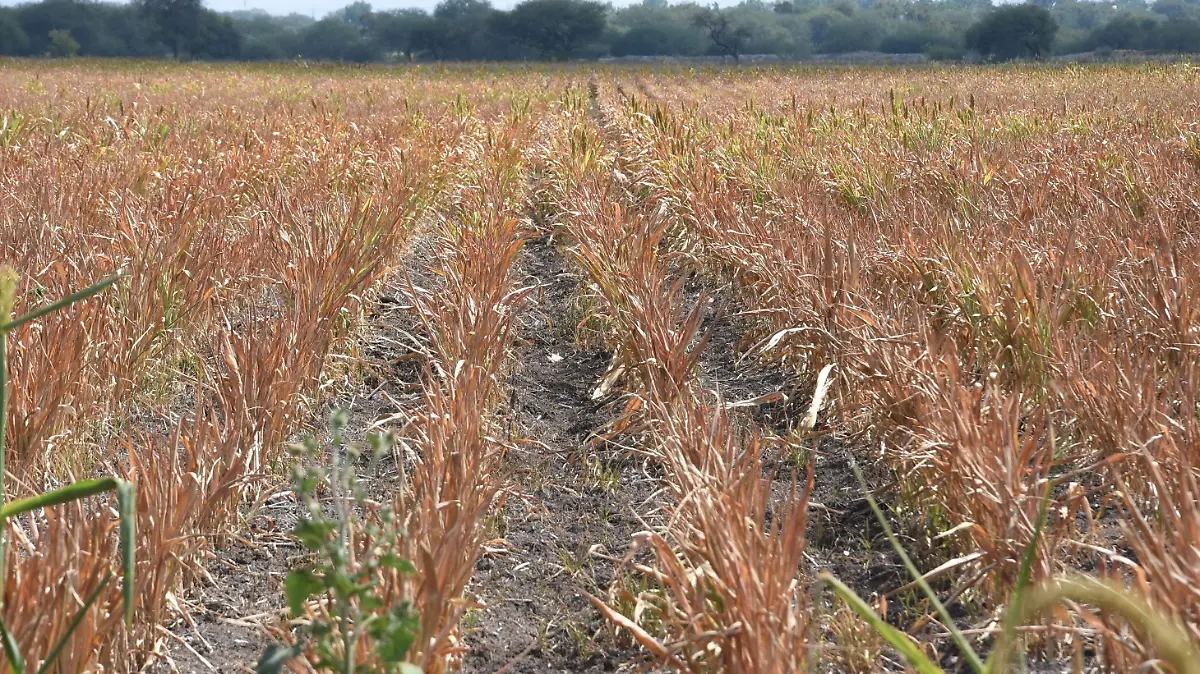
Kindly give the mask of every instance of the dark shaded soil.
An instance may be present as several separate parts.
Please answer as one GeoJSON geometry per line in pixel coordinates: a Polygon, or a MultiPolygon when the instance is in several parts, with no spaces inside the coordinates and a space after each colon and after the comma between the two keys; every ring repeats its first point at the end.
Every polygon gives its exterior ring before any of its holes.
{"type": "MultiPolygon", "coordinates": [[[[703,327],[710,339],[700,360],[699,378],[705,388],[718,394],[725,403],[733,404],[779,393],[786,397],[761,404],[736,408],[735,418],[767,435],[783,436],[807,413],[812,397],[811,382],[786,372],[776,363],[758,359],[747,352],[761,336],[758,326],[739,314],[744,308],[729,288],[721,289],[722,296],[714,297],[712,290],[693,279],[688,284],[688,301],[699,302],[702,294],[714,298],[711,304],[722,308],[711,313],[703,327]]],[[[809,441],[814,477],[808,536],[808,556],[814,570],[831,569],[853,587],[870,577],[904,570],[886,559],[886,555],[873,555],[879,546],[864,546],[864,541],[872,541],[878,527],[870,528],[873,518],[850,466],[852,446],[825,425],[829,412],[827,402],[819,416],[816,430],[828,433],[809,441]]],[[[768,454],[764,471],[776,479],[775,491],[782,499],[789,493],[793,473],[803,477],[804,469],[792,457],[768,454]]],[[[882,549],[890,550],[885,541],[882,549]]]]}
{"type": "MultiPolygon", "coordinates": [[[[816,612],[815,620],[837,607],[833,596],[821,588],[815,576],[826,569],[868,600],[908,582],[907,573],[877,524],[851,468],[851,457],[866,461],[864,452],[828,425],[831,414],[828,401],[818,416],[816,429],[821,435],[806,442],[814,479],[811,493],[804,572],[813,589],[816,612]]],[[[733,418],[769,437],[785,437],[810,408],[815,381],[786,372],[778,363],[758,359],[747,351],[764,336],[760,326],[740,314],[744,309],[731,288],[717,288],[710,278],[706,285],[693,278],[687,285],[688,302],[705,301],[702,297],[712,297],[710,304],[721,309],[710,313],[703,328],[710,339],[700,360],[698,376],[704,387],[729,405],[782,393],[782,398],[735,409],[733,418]]],[[[799,465],[796,458],[782,453],[778,447],[765,455],[764,475],[774,478],[773,492],[779,501],[790,498],[794,478],[802,483],[808,466],[799,465]]],[[[888,617],[898,623],[906,618],[899,601],[891,603],[888,617]]],[[[867,466],[872,485],[888,484],[890,475],[876,474],[867,466]]],[[[838,671],[830,658],[825,659],[823,669],[838,671]]],[[[832,635],[825,634],[826,643],[833,645],[832,635]]],[[[890,495],[876,493],[886,503],[890,495]]]]}
{"type": "Polygon", "coordinates": [[[610,414],[590,397],[610,358],[600,349],[576,345],[570,306],[578,281],[551,238],[545,237],[528,242],[519,262],[519,271],[538,287],[535,303],[527,310],[511,385],[510,415],[525,443],[522,449],[509,455],[506,499],[495,526],[508,545],[507,551],[481,557],[471,589],[488,607],[469,617],[463,672],[493,672],[509,664],[511,672],[602,672],[619,670],[639,652],[618,640],[584,593],[603,597],[612,580],[614,564],[605,557],[622,558],[634,534],[656,519],[655,511],[661,504],[656,477],[635,459],[595,447],[588,437],[610,419],[610,414]]]}
{"type": "Polygon", "coordinates": [[[171,628],[171,635],[162,643],[162,656],[152,667],[152,671],[209,672],[253,672],[255,663],[270,640],[267,626],[277,624],[282,618],[279,588],[288,567],[287,557],[299,551],[290,537],[277,534],[270,517],[255,519],[250,531],[224,549],[215,551],[206,566],[208,578],[192,591],[184,607],[189,618],[179,619],[171,628]]]}

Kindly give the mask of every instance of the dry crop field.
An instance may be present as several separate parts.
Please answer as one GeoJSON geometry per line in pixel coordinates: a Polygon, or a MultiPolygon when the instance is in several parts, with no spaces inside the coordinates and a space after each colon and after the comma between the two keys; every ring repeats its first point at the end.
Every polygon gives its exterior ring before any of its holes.
{"type": "Polygon", "coordinates": [[[482,66],[375,69],[8,61],[0,69],[0,268],[0,327],[7,332],[4,449],[3,657],[12,671],[251,671],[269,643],[301,643],[286,669],[353,671],[445,671],[920,672],[1049,671],[1196,672],[1200,635],[1200,306],[1190,294],[1200,283],[1200,69],[1193,66],[813,70],[482,66]],[[24,497],[100,476],[130,482],[136,534],[123,539],[116,495],[17,509],[24,497]],[[115,285],[33,321],[5,322],[116,273],[115,285]]]}

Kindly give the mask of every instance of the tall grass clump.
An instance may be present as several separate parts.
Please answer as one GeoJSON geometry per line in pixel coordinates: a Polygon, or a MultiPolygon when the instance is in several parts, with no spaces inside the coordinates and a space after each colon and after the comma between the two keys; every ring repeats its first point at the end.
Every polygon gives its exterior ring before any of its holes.
{"type": "MultiPolygon", "coordinates": [[[[8,335],[21,326],[86,299],[112,286],[118,279],[113,277],[16,317],[11,316],[17,295],[19,276],[11,267],[0,266],[0,578],[8,580],[8,550],[6,543],[10,533],[10,520],[21,516],[36,517],[41,510],[61,505],[78,503],[98,494],[113,492],[117,495],[121,553],[123,617],[126,623],[132,622],[134,613],[135,533],[136,521],[133,483],[112,477],[77,481],[63,487],[24,498],[12,500],[5,499],[6,424],[8,415],[8,368],[7,363],[8,335]]],[[[8,669],[19,674],[34,666],[39,674],[57,667],[66,647],[78,648],[72,640],[112,578],[113,572],[109,569],[97,581],[68,621],[63,622],[69,613],[64,611],[58,621],[34,622],[28,614],[0,618],[0,636],[8,669]],[[14,618],[22,621],[13,628],[9,627],[14,618]],[[31,656],[30,646],[41,651],[31,656]]],[[[9,583],[5,581],[5,592],[0,598],[0,613],[10,605],[22,606],[17,598],[8,596],[9,583]]]]}
{"type": "Polygon", "coordinates": [[[631,635],[656,661],[676,671],[698,672],[737,671],[788,672],[801,670],[812,657],[812,626],[803,582],[798,575],[805,543],[808,484],[793,485],[782,500],[772,492],[773,481],[764,475],[763,447],[756,431],[735,426],[719,397],[713,400],[697,381],[699,360],[709,337],[701,328],[708,304],[703,296],[689,309],[683,309],[683,277],[673,279],[660,247],[668,225],[661,211],[649,212],[626,182],[622,158],[605,145],[618,130],[609,126],[597,134],[572,132],[568,155],[551,158],[560,182],[555,184],[558,213],[570,252],[595,285],[615,357],[597,392],[604,397],[621,390],[627,402],[608,435],[625,434],[643,439],[649,454],[661,465],[674,502],[668,528],[638,534],[623,567],[648,579],[656,589],[633,599],[639,608],[629,616],[613,607],[623,603],[618,586],[607,601],[591,596],[592,603],[619,629],[631,635]],[[638,549],[654,553],[653,567],[633,562],[638,549]],[[655,634],[642,622],[652,614],[655,634]]]}

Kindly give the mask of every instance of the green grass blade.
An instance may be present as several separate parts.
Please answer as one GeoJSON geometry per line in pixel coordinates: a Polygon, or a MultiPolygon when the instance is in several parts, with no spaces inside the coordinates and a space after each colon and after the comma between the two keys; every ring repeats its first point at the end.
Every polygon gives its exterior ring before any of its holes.
{"type": "Polygon", "coordinates": [[[119,480],[117,486],[120,523],[120,546],[122,557],[122,579],[125,620],[127,625],[132,625],[134,606],[135,542],[136,528],[136,485],[130,481],[119,480]]]}
{"type": "Polygon", "coordinates": [[[7,366],[7,333],[0,332],[0,504],[4,501],[5,474],[6,434],[8,385],[7,366]]]}
{"type": "Polygon", "coordinates": [[[851,461],[851,467],[862,488],[869,505],[882,527],[892,546],[900,557],[909,573],[931,602],[937,614],[951,634],[963,657],[976,674],[985,674],[986,666],[958,628],[946,609],[905,551],[887,521],[869,489],[866,480],[856,462],[851,461]]]}
{"type": "Polygon", "coordinates": [[[918,674],[945,674],[942,669],[930,661],[906,635],[885,621],[862,599],[850,588],[837,579],[828,572],[822,572],[819,576],[820,580],[831,587],[836,594],[908,661],[918,674]]]}
{"type": "MultiPolygon", "coordinates": [[[[1025,623],[1065,599],[1095,605],[1108,612],[1120,615],[1132,623],[1137,630],[1152,640],[1158,653],[1177,674],[1200,674],[1200,654],[1186,632],[1172,620],[1156,611],[1141,598],[1127,590],[1093,578],[1076,577],[1062,579],[1028,592],[1022,604],[1020,613],[1014,616],[1017,625],[1025,623]]],[[[997,651],[1010,649],[1014,641],[1005,635],[997,645],[997,651]]]]}
{"type": "Polygon", "coordinates": [[[15,297],[19,280],[19,275],[13,268],[7,265],[0,265],[0,321],[8,321],[11,316],[12,309],[15,303],[15,297]]]}
{"type": "MultiPolygon", "coordinates": [[[[1024,596],[1029,588],[1037,548],[1048,517],[1053,481],[1047,480],[1032,537],[1025,550],[1011,602],[1005,613],[1003,624],[1003,640],[1015,639],[1015,630],[1019,626],[1016,619],[1021,615],[1024,596]]],[[[999,672],[1007,669],[1007,648],[996,648],[986,663],[988,672],[999,672]]],[[[1028,671],[1022,651],[1020,671],[1028,671]]],[[[1051,441],[1053,445],[1053,435],[1051,441]]]]}
{"type": "Polygon", "coordinates": [[[1028,588],[1031,579],[1033,563],[1036,557],[1036,550],[1046,523],[1048,519],[1049,507],[1051,500],[1051,492],[1052,482],[1048,480],[1042,497],[1038,515],[1032,537],[1024,552],[1015,590],[1018,594],[1028,588]]]}
{"type": "Polygon", "coordinates": [[[45,674],[53,666],[67,642],[81,623],[87,612],[95,602],[112,577],[112,572],[108,571],[104,577],[73,618],[67,630],[51,650],[46,659],[38,669],[36,674],[45,674]]]}
{"type": "Polygon", "coordinates": [[[0,639],[2,639],[4,649],[8,660],[10,672],[17,674],[24,674],[26,666],[24,659],[22,657],[18,646],[3,620],[0,617],[0,639]]]}
{"type": "Polygon", "coordinates": [[[105,478],[79,481],[62,488],[5,504],[0,510],[0,522],[20,514],[41,508],[49,507],[81,499],[118,488],[118,480],[111,478],[105,478]]]}
{"type": "Polygon", "coordinates": [[[59,300],[34,310],[17,318],[0,325],[0,332],[9,332],[18,327],[33,320],[87,298],[111,286],[120,278],[122,274],[117,274],[59,300]]]}

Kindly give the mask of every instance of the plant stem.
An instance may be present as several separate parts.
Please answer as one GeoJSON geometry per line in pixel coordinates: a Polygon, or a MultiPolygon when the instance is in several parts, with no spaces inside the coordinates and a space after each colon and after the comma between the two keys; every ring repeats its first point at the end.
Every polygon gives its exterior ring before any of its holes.
{"type": "MultiPolygon", "coordinates": [[[[6,443],[7,401],[7,333],[0,330],[0,508],[5,504],[5,465],[6,443]]],[[[6,531],[6,523],[0,521],[0,584],[5,577],[5,566],[6,548],[4,539],[6,531]]],[[[0,591],[0,609],[3,609],[3,593],[0,591]]]]}
{"type": "Polygon", "coordinates": [[[7,316],[3,317],[7,322],[0,324],[0,333],[6,333],[24,324],[77,302],[92,296],[114,284],[121,276],[120,272],[93,285],[9,321],[7,316]]]}
{"type": "MultiPolygon", "coordinates": [[[[350,552],[349,531],[349,509],[348,466],[344,464],[349,461],[342,437],[342,422],[335,418],[333,426],[332,459],[334,496],[338,517],[338,544],[342,553],[335,557],[335,574],[344,575],[348,566],[350,552]]],[[[344,674],[354,674],[354,645],[355,637],[351,601],[339,591],[338,599],[343,646],[343,665],[342,670],[344,674]]]]}
{"type": "MultiPolygon", "coordinates": [[[[4,503],[6,439],[7,399],[7,332],[0,332],[0,506],[4,503]]],[[[4,561],[0,560],[0,570],[4,561]]]]}

